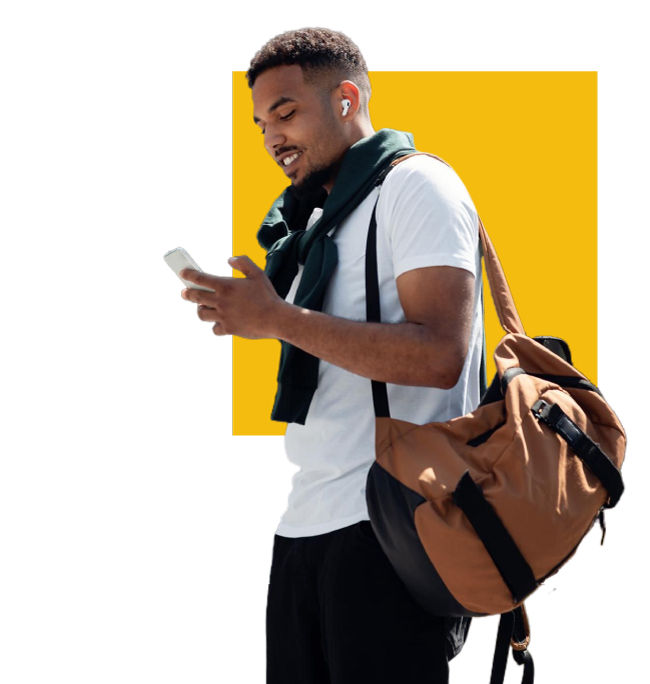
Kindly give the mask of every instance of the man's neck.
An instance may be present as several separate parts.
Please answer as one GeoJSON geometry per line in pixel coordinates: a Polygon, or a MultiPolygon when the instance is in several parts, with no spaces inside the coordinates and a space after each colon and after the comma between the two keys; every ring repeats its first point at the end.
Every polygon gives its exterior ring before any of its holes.
{"type": "Polygon", "coordinates": [[[375,134],[375,132],[370,121],[363,121],[360,125],[355,128],[349,140],[349,143],[345,153],[341,157],[337,165],[331,181],[323,186],[327,193],[330,194],[334,186],[345,155],[352,146],[364,138],[370,137],[375,134]]]}

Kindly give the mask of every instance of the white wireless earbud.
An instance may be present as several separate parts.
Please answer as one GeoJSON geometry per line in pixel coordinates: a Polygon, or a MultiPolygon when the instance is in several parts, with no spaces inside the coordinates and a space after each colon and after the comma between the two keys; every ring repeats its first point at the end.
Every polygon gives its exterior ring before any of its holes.
{"type": "Polygon", "coordinates": [[[351,105],[351,101],[347,99],[343,99],[341,105],[342,103],[342,116],[346,116],[349,109],[351,105]]]}

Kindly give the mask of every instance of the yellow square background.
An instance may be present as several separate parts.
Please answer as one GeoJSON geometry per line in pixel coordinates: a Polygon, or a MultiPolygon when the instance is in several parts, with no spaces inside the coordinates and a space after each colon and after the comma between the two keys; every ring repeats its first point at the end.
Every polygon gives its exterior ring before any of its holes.
{"type": "MultiPolygon", "coordinates": [[[[370,72],[372,91],[370,110],[374,129],[391,128],[413,133],[416,149],[436,154],[452,165],[465,184],[498,253],[527,334],[557,336],[568,341],[576,368],[597,384],[597,72],[370,72]]],[[[255,234],[272,203],[287,185],[286,177],[267,155],[259,129],[253,122],[251,93],[243,72],[233,72],[233,255],[247,255],[264,269],[266,252],[258,245],[255,234]]],[[[281,343],[276,340],[249,340],[233,337],[233,435],[283,435],[287,424],[271,421],[281,343]]],[[[495,373],[493,351],[502,334],[484,275],[488,382],[495,373]]]]}

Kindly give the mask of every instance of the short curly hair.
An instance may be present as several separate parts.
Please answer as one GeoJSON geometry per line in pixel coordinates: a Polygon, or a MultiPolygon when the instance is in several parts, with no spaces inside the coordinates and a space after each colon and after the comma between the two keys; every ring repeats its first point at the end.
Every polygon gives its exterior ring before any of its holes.
{"type": "Polygon", "coordinates": [[[249,87],[252,89],[258,76],[267,70],[277,66],[300,65],[306,82],[319,87],[328,92],[339,85],[342,80],[352,80],[361,90],[361,110],[368,115],[368,103],[371,93],[370,83],[366,62],[357,45],[343,33],[324,28],[303,28],[282,33],[269,40],[254,56],[246,73],[249,87]]]}

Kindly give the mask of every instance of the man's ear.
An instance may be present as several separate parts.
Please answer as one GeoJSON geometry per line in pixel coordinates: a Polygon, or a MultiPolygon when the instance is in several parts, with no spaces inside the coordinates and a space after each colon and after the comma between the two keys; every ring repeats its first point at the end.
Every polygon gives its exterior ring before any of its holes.
{"type": "Polygon", "coordinates": [[[341,117],[343,121],[348,121],[353,119],[356,115],[360,108],[361,102],[361,95],[360,90],[354,82],[346,80],[341,82],[335,90],[333,95],[335,112],[337,116],[341,117]],[[350,103],[349,107],[343,107],[343,100],[348,100],[350,103]],[[345,117],[342,116],[344,111],[347,111],[345,117]]]}

